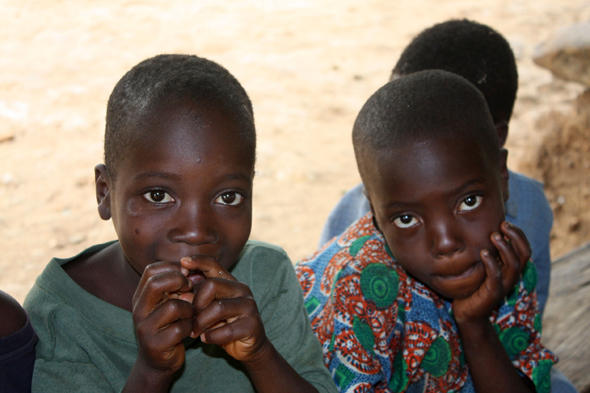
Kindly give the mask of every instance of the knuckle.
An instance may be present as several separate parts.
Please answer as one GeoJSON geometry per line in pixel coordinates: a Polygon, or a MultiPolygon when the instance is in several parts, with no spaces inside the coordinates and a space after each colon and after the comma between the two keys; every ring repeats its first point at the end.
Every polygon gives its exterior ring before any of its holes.
{"type": "Polygon", "coordinates": [[[256,311],[257,313],[257,305],[255,299],[252,297],[247,297],[246,300],[246,307],[251,311],[256,311]]]}
{"type": "Polygon", "coordinates": [[[151,336],[150,331],[151,333],[151,329],[144,323],[138,323],[140,324],[136,324],[136,333],[140,341],[146,342],[146,338],[151,336]]]}
{"type": "Polygon", "coordinates": [[[168,311],[173,312],[171,313],[177,314],[181,309],[181,305],[179,300],[175,299],[168,299],[163,306],[169,309],[168,311]]]}
{"type": "Polygon", "coordinates": [[[178,321],[178,322],[170,326],[169,328],[172,335],[174,337],[182,336],[183,335],[184,327],[183,321],[178,321]]]}
{"type": "Polygon", "coordinates": [[[200,293],[202,291],[205,293],[213,291],[216,285],[216,283],[215,279],[211,278],[208,278],[203,281],[199,289],[200,293]]]}
{"type": "Polygon", "coordinates": [[[236,337],[236,328],[235,323],[230,324],[226,325],[225,334],[225,339],[230,339],[236,337]]]}
{"type": "Polygon", "coordinates": [[[226,311],[227,308],[224,301],[218,300],[215,305],[216,311],[217,312],[221,314],[223,314],[225,310],[226,311]]]}
{"type": "Polygon", "coordinates": [[[145,267],[143,274],[145,275],[152,276],[156,274],[161,270],[162,264],[161,262],[155,262],[157,263],[153,263],[145,267]]]}

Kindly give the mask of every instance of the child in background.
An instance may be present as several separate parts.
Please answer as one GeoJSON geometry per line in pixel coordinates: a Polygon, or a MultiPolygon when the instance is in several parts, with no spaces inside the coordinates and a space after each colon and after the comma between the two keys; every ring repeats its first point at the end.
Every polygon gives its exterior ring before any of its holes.
{"type": "Polygon", "coordinates": [[[121,391],[128,392],[329,392],[337,390],[322,362],[321,348],[311,329],[303,303],[302,293],[290,260],[280,248],[248,239],[250,234],[256,138],[251,102],[239,82],[224,68],[206,59],[185,55],[162,55],[140,62],[119,81],[108,101],[105,140],[105,163],[95,167],[96,190],[100,218],[112,219],[119,240],[94,246],[69,259],[53,259],[36,282],[24,304],[39,335],[32,390],[51,392],[121,391]]]}
{"type": "MultiPolygon", "coordinates": [[[[390,80],[419,71],[431,69],[440,69],[455,73],[467,79],[481,91],[486,99],[498,136],[498,147],[503,148],[508,134],[508,127],[516,97],[518,85],[518,77],[515,59],[509,44],[499,33],[487,26],[468,20],[452,20],[429,27],[418,35],[404,50],[393,70],[390,80]]],[[[531,245],[533,261],[538,273],[537,291],[539,310],[542,316],[548,298],[551,264],[549,247],[550,233],[553,222],[552,212],[543,190],[542,184],[523,175],[509,171],[509,198],[505,205],[506,213],[506,220],[522,229],[531,245]]],[[[353,223],[369,211],[369,204],[364,192],[363,184],[359,184],[344,195],[331,213],[324,227],[319,243],[321,247],[332,238],[341,234],[353,223]]]]}
{"type": "Polygon", "coordinates": [[[6,393],[22,393],[31,391],[31,382],[35,357],[35,345],[38,339],[32,326],[27,314],[17,301],[5,292],[0,291],[0,391],[6,393]]]}
{"type": "Polygon", "coordinates": [[[537,311],[534,267],[529,263],[530,249],[526,238],[518,228],[505,221],[504,203],[508,196],[507,151],[498,149],[498,137],[484,97],[470,82],[455,74],[439,70],[414,73],[386,84],[365,103],[354,124],[353,141],[358,168],[366,190],[371,211],[314,255],[296,266],[313,328],[323,347],[325,362],[342,392],[529,392],[546,393],[550,391],[550,370],[557,358],[541,345],[541,319],[537,311]]]}

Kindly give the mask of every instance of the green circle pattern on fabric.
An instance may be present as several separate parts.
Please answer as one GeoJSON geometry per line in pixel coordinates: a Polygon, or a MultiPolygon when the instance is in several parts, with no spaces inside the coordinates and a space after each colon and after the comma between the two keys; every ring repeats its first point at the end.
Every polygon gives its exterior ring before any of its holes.
{"type": "Polygon", "coordinates": [[[349,248],[349,254],[354,257],[357,255],[357,254],[362,248],[367,240],[371,237],[370,235],[366,235],[359,238],[354,241],[349,248]]]}
{"type": "Polygon", "coordinates": [[[404,360],[402,352],[401,351],[396,354],[394,359],[392,375],[388,384],[388,388],[395,393],[399,393],[405,390],[409,381],[408,377],[406,373],[407,369],[407,365],[404,360]]]}
{"type": "Polygon", "coordinates": [[[506,297],[506,301],[509,306],[514,307],[518,299],[519,293],[519,288],[520,286],[518,282],[515,286],[506,297]]]}
{"type": "Polygon", "coordinates": [[[396,272],[384,265],[379,263],[366,265],[361,274],[361,291],[366,299],[374,301],[376,306],[379,308],[386,308],[393,304],[393,303],[397,297],[398,292],[399,278],[396,272]]]}
{"type": "Polygon", "coordinates": [[[353,325],[353,331],[359,342],[368,353],[374,354],[374,350],[375,340],[374,334],[370,326],[358,318],[358,316],[354,316],[353,325]]]}
{"type": "Polygon", "coordinates": [[[551,383],[550,370],[553,365],[553,361],[549,360],[541,360],[533,371],[532,380],[535,385],[537,393],[550,393],[551,389],[551,383]]]}
{"type": "Polygon", "coordinates": [[[523,279],[525,287],[528,293],[530,293],[536,288],[537,284],[537,272],[536,268],[533,263],[529,261],[526,266],[522,274],[523,279]]]}
{"type": "Polygon", "coordinates": [[[535,317],[533,325],[534,329],[539,333],[542,333],[542,325],[541,318],[540,314],[537,314],[535,317]]]}
{"type": "Polygon", "coordinates": [[[500,339],[508,355],[511,359],[518,354],[527,348],[530,338],[528,333],[517,327],[512,327],[500,333],[500,339]]]}
{"type": "Polygon", "coordinates": [[[435,377],[441,377],[447,372],[452,358],[451,349],[449,343],[443,338],[439,336],[432,343],[425,355],[421,365],[424,370],[435,377]]]}

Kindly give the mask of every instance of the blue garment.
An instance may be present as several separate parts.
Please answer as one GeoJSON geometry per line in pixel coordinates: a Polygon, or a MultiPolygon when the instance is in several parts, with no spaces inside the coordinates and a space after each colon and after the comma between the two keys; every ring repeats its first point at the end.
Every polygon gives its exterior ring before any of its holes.
{"type": "MultiPolygon", "coordinates": [[[[542,316],[548,299],[551,264],[549,247],[550,233],[553,222],[552,211],[543,190],[543,185],[539,182],[517,173],[509,171],[509,199],[506,203],[506,220],[522,229],[531,246],[532,252],[531,259],[534,263],[538,273],[537,290],[537,297],[539,310],[542,316]]],[[[331,212],[321,234],[319,245],[321,247],[334,237],[341,234],[353,223],[370,211],[370,204],[364,193],[364,188],[362,182],[346,193],[331,212]]]]}
{"type": "Polygon", "coordinates": [[[0,391],[7,393],[17,393],[30,392],[35,356],[35,346],[38,339],[27,314],[27,319],[25,325],[18,331],[5,337],[0,338],[0,391]]]}

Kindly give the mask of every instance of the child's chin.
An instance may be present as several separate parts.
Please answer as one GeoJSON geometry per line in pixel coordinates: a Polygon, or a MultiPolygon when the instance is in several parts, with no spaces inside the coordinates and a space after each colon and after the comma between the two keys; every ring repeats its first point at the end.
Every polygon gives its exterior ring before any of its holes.
{"type": "Polygon", "coordinates": [[[447,287],[439,291],[442,296],[449,299],[455,299],[457,300],[469,298],[471,296],[481,287],[486,278],[484,265],[481,262],[474,266],[473,271],[468,276],[455,279],[456,280],[448,280],[447,287]]]}

